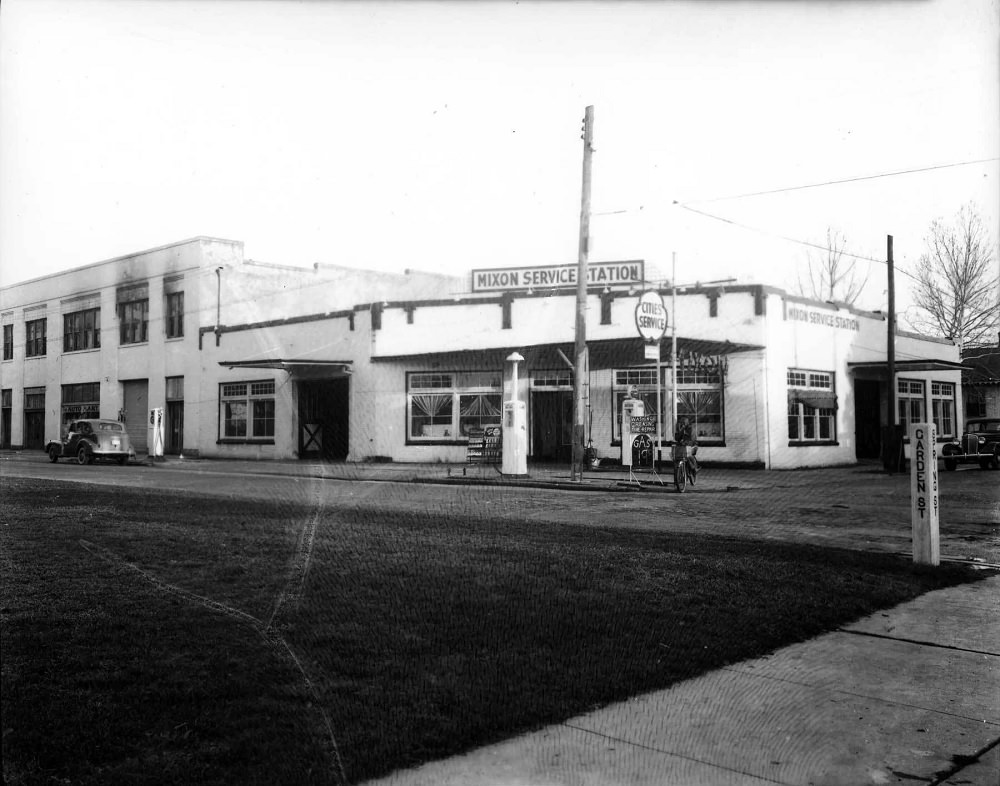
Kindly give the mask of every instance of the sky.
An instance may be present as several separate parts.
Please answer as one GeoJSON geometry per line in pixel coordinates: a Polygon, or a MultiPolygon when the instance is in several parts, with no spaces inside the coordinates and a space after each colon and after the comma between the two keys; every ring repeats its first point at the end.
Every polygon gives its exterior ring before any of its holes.
{"type": "Polygon", "coordinates": [[[6,0],[0,9],[0,284],[8,284],[201,235],[241,240],[248,259],[307,267],[316,262],[390,271],[412,268],[460,274],[473,268],[575,263],[578,252],[583,148],[580,133],[585,106],[595,107],[590,260],[645,259],[649,278],[684,283],[728,278],[795,289],[830,228],[843,236],[868,281],[858,306],[886,308],[886,236],[893,235],[901,314],[912,306],[907,286],[933,220],[949,220],[968,202],[978,208],[995,242],[1000,226],[1000,0],[597,2],[307,2],[256,0],[6,0]]]}

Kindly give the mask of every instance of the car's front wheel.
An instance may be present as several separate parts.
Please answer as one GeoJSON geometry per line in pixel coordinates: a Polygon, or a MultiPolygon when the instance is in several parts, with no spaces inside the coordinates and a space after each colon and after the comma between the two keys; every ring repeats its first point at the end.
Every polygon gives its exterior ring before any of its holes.
{"type": "Polygon", "coordinates": [[[51,463],[56,463],[59,457],[60,451],[55,445],[51,445],[48,450],[48,456],[51,463]]]}
{"type": "Polygon", "coordinates": [[[84,465],[92,463],[93,459],[91,452],[85,446],[81,446],[77,453],[77,461],[79,465],[84,465]]]}
{"type": "Polygon", "coordinates": [[[1000,470],[1000,449],[996,449],[991,459],[988,464],[989,468],[993,470],[1000,470]]]}

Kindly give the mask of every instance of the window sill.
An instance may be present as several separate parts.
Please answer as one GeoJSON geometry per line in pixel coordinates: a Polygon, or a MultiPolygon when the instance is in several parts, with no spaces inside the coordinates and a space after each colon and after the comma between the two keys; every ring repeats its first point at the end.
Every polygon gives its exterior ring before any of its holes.
{"type": "Polygon", "coordinates": [[[45,354],[38,354],[36,355],[25,355],[25,360],[41,360],[46,358],[48,356],[45,354]]]}
{"type": "Polygon", "coordinates": [[[185,337],[182,335],[177,336],[165,336],[165,342],[173,342],[182,341],[185,337]]]}
{"type": "Polygon", "coordinates": [[[832,447],[839,446],[839,441],[835,440],[816,440],[810,441],[807,440],[803,441],[788,441],[788,447],[832,447]]]}
{"type": "Polygon", "coordinates": [[[464,446],[468,444],[468,437],[456,437],[448,439],[423,439],[421,440],[407,439],[405,443],[408,446],[464,446]]]}
{"type": "Polygon", "coordinates": [[[274,438],[263,438],[259,439],[253,438],[223,438],[217,440],[216,444],[219,445],[227,444],[238,445],[274,445],[275,443],[274,438]]]}
{"type": "Polygon", "coordinates": [[[92,347],[90,348],[79,349],[73,350],[64,350],[63,355],[80,354],[94,352],[100,352],[102,347],[92,347]]]}
{"type": "Polygon", "coordinates": [[[149,342],[147,339],[146,341],[128,342],[119,344],[119,348],[140,347],[144,346],[148,346],[149,342]]]}

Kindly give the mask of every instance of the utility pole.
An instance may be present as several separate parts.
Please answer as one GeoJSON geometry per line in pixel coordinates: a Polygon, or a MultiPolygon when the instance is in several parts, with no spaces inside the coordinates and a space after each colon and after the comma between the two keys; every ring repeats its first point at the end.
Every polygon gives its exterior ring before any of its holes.
{"type": "Polygon", "coordinates": [[[583,166],[577,280],[574,391],[571,481],[582,481],[585,458],[585,377],[589,375],[586,338],[586,314],[588,281],[589,229],[591,206],[591,183],[594,106],[586,106],[582,130],[583,148],[583,166]]]}
{"type": "Polygon", "coordinates": [[[888,404],[888,427],[887,432],[888,438],[883,448],[885,452],[884,468],[890,472],[898,471],[898,456],[900,449],[900,441],[898,437],[896,424],[897,410],[897,389],[895,371],[895,338],[896,328],[894,282],[893,236],[887,235],[888,309],[887,332],[888,404]]]}

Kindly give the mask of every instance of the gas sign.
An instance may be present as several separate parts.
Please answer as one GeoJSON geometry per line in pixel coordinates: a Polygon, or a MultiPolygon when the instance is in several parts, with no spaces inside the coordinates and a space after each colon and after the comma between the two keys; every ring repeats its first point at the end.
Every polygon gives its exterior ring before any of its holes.
{"type": "Polygon", "coordinates": [[[654,291],[644,291],[640,297],[636,307],[635,316],[636,325],[640,336],[648,342],[658,342],[663,336],[667,328],[667,311],[660,295],[654,291]]]}

